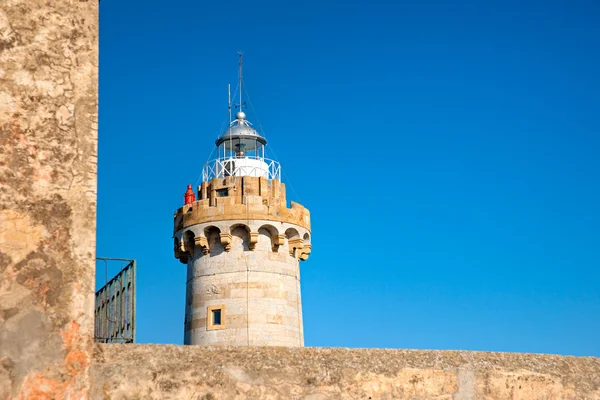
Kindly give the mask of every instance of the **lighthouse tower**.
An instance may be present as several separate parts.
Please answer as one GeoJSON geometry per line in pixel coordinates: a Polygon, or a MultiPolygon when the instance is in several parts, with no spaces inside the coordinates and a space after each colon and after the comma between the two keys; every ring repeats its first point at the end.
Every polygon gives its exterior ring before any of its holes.
{"type": "Polygon", "coordinates": [[[302,315],[299,262],[307,260],[311,250],[310,214],[306,208],[294,202],[287,206],[285,185],[281,181],[281,169],[279,163],[265,157],[266,139],[255,130],[243,111],[242,92],[242,69],[240,54],[239,99],[239,110],[228,128],[216,141],[218,157],[204,165],[202,172],[203,181],[197,189],[197,198],[190,184],[184,198],[184,205],[176,211],[174,221],[174,235],[175,257],[187,266],[186,305],[184,328],[184,343],[196,345],[294,346],[304,346],[302,315]]]}

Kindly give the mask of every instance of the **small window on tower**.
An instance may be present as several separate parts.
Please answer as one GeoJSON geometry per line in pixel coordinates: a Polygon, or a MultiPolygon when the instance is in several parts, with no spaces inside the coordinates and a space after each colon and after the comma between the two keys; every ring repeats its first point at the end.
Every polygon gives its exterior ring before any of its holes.
{"type": "Polygon", "coordinates": [[[212,310],[212,319],[213,325],[221,325],[221,310],[219,309],[215,310],[212,310]]]}
{"type": "Polygon", "coordinates": [[[216,192],[216,196],[219,197],[227,197],[228,195],[228,188],[224,188],[226,189],[218,189],[216,192]]]}
{"type": "Polygon", "coordinates": [[[207,311],[207,330],[216,330],[225,328],[225,305],[216,305],[214,306],[208,306],[207,311]]]}

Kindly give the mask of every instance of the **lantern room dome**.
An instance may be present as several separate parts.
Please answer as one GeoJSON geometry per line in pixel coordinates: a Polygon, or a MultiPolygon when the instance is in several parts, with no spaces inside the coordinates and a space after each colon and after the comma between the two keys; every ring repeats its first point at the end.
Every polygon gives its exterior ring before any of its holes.
{"type": "Polygon", "coordinates": [[[258,134],[258,132],[253,128],[251,123],[246,120],[246,114],[241,111],[236,114],[236,118],[231,124],[229,128],[217,139],[216,144],[218,146],[224,142],[230,140],[238,139],[255,140],[262,144],[262,145],[266,145],[266,139],[258,134]]]}

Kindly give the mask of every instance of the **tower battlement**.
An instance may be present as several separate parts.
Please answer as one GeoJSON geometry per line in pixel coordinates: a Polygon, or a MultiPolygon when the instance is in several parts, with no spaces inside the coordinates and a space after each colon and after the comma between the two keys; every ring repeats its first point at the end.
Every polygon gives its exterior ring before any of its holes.
{"type": "Polygon", "coordinates": [[[208,182],[203,182],[198,188],[198,200],[189,205],[185,205],[178,209],[174,216],[174,233],[192,225],[209,222],[228,220],[267,220],[298,225],[310,231],[310,214],[308,209],[296,202],[291,202],[291,208],[287,207],[285,183],[261,177],[241,176],[231,176],[224,178],[215,178],[208,182]]]}

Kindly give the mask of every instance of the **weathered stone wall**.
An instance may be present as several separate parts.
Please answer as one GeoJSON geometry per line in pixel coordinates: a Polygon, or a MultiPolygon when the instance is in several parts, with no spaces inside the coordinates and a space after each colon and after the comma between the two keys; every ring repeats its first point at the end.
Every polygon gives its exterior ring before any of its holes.
{"type": "Polygon", "coordinates": [[[591,357],[567,357],[551,355],[449,351],[422,351],[400,350],[252,347],[223,348],[217,347],[146,345],[98,345],[95,352],[92,373],[93,385],[90,398],[95,399],[292,399],[316,400],[337,399],[407,399],[431,400],[504,399],[548,400],[567,399],[600,400],[600,359],[591,357]]]}
{"type": "Polygon", "coordinates": [[[98,1],[1,0],[0,5],[0,399],[84,398],[89,389],[88,375],[93,343],[93,313],[96,195],[98,31],[98,1]]]}

